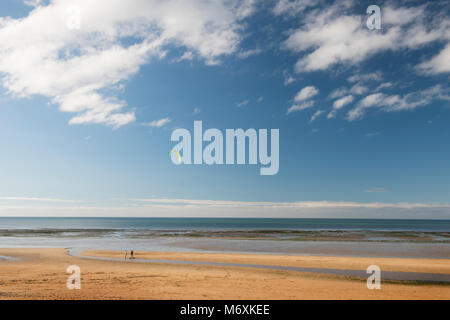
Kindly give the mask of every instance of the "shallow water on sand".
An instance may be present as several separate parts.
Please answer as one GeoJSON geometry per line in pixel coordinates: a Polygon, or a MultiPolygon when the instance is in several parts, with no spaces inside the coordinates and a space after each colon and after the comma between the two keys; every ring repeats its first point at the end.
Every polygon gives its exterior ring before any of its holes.
{"type": "Polygon", "coordinates": [[[0,248],[76,248],[106,250],[164,251],[171,252],[204,252],[255,253],[301,255],[337,256],[374,257],[432,258],[450,259],[450,243],[402,243],[380,242],[337,242],[315,241],[248,240],[218,239],[203,238],[199,239],[185,238],[154,238],[148,239],[118,238],[55,238],[5,237],[0,237],[0,248]]]}
{"type": "MultiPolygon", "coordinates": [[[[186,261],[168,260],[145,259],[127,260],[120,258],[97,257],[84,256],[81,249],[70,249],[68,254],[79,257],[96,260],[111,261],[120,261],[128,263],[159,263],[178,264],[197,265],[250,268],[265,269],[302,272],[348,276],[365,279],[368,275],[366,270],[335,269],[327,268],[295,267],[287,266],[267,265],[249,264],[233,263],[211,262],[186,261]]],[[[410,272],[384,271],[382,273],[383,280],[413,281],[416,282],[438,282],[448,284],[450,284],[450,274],[440,274],[426,273],[410,272]]]]}

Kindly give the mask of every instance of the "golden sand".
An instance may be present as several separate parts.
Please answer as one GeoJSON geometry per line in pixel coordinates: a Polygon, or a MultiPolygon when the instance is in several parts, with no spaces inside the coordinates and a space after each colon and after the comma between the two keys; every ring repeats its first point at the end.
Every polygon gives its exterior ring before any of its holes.
{"type": "MultiPolygon", "coordinates": [[[[0,249],[0,255],[12,256],[20,259],[15,261],[0,261],[0,299],[450,299],[450,285],[423,284],[383,283],[381,290],[368,290],[365,281],[351,279],[347,277],[255,268],[153,263],[137,263],[129,261],[101,261],[69,256],[65,249],[0,249]],[[81,270],[81,290],[67,290],[66,285],[67,275],[66,270],[69,265],[78,265],[81,270]]],[[[450,273],[450,260],[429,259],[377,258],[332,257],[288,256],[282,255],[236,254],[137,252],[136,258],[253,264],[352,269],[364,269],[371,264],[378,264],[382,270],[439,273],[450,273]]],[[[84,255],[122,258],[124,252],[100,251],[85,251],[84,255]]]]}

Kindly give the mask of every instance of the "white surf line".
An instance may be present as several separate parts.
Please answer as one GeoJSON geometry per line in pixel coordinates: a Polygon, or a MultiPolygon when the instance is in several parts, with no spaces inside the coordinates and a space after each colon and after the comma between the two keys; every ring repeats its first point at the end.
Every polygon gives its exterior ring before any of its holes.
{"type": "MultiPolygon", "coordinates": [[[[320,274],[340,275],[366,279],[370,275],[364,270],[339,269],[319,268],[295,267],[270,265],[246,264],[214,262],[199,262],[193,261],[171,260],[149,259],[143,259],[127,260],[120,258],[96,257],[82,255],[82,249],[77,249],[69,248],[68,251],[69,255],[80,258],[93,259],[91,260],[113,261],[147,263],[187,264],[188,265],[220,266],[225,267],[239,267],[265,269],[289,271],[306,272],[320,274]]],[[[415,272],[385,271],[382,271],[381,278],[385,280],[405,281],[439,283],[446,283],[450,284],[450,274],[419,273],[415,272]]]]}

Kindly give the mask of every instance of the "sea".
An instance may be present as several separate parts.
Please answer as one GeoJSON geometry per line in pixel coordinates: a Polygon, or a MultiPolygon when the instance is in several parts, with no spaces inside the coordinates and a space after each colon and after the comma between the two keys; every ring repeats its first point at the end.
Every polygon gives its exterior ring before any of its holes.
{"type": "Polygon", "coordinates": [[[203,218],[56,218],[0,217],[0,248],[25,247],[95,249],[120,250],[208,252],[226,252],[307,255],[398,257],[413,257],[450,259],[450,220],[333,219],[203,218]]]}

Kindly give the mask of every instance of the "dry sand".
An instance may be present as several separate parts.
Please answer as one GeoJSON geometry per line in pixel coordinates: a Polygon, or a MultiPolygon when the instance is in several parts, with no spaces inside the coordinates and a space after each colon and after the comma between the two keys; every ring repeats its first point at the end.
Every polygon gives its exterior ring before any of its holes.
{"type": "MultiPolygon", "coordinates": [[[[0,299],[450,299],[450,285],[387,283],[383,283],[381,290],[368,290],[365,281],[351,279],[341,276],[321,275],[291,271],[270,270],[239,267],[136,263],[129,261],[103,261],[72,257],[63,249],[0,249],[0,255],[12,256],[20,259],[15,261],[0,261],[0,299]],[[66,270],[69,265],[77,265],[81,268],[82,282],[81,290],[67,290],[66,285],[67,275],[66,270]]],[[[138,253],[137,258],[238,263],[352,269],[364,269],[370,264],[378,264],[383,270],[396,271],[450,273],[450,260],[426,259],[327,257],[232,254],[191,253],[138,253]]],[[[123,252],[99,251],[86,251],[84,255],[111,257],[123,257],[123,252]]]]}

